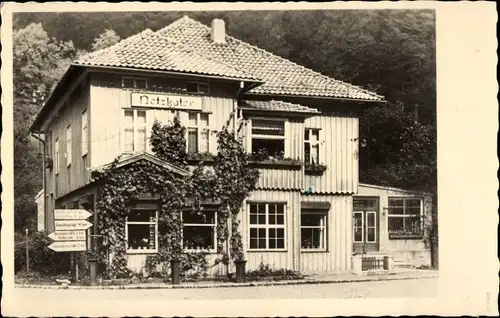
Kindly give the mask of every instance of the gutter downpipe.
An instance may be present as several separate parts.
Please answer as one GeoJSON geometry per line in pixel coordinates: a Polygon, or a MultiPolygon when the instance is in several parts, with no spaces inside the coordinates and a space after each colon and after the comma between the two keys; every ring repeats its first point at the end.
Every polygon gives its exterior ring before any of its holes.
{"type": "MultiPolygon", "coordinates": [[[[35,135],[32,131],[31,136],[38,140],[43,146],[42,147],[43,151],[42,152],[42,169],[43,187],[42,191],[44,211],[44,231],[48,230],[47,221],[46,223],[47,217],[47,207],[46,188],[46,184],[45,167],[46,163],[45,162],[45,158],[47,154],[45,153],[46,149],[46,142],[44,139],[40,138],[40,132],[38,132],[38,136],[36,135],[35,135]]],[[[37,220],[37,225],[39,222],[37,218],[37,220]]]]}
{"type": "Polygon", "coordinates": [[[236,130],[238,115],[239,117],[238,110],[238,103],[242,92],[244,88],[245,84],[243,81],[241,81],[237,92],[235,98],[235,100],[233,104],[233,112],[234,116],[233,125],[233,130],[236,138],[236,130]]]}

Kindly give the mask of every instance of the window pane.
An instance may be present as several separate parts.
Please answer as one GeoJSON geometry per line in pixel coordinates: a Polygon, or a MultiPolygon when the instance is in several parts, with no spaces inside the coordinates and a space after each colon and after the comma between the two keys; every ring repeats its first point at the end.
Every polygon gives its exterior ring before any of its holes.
{"type": "Polygon", "coordinates": [[[146,130],[144,129],[138,129],[137,144],[138,142],[136,151],[146,151],[146,130]]]}
{"type": "Polygon", "coordinates": [[[257,239],[258,237],[258,233],[257,229],[253,228],[251,229],[250,230],[250,238],[253,239],[257,239]]]}
{"type": "Polygon", "coordinates": [[[277,242],[277,247],[278,249],[282,249],[285,248],[284,243],[284,239],[279,239],[278,237],[277,242]]]}
{"type": "Polygon", "coordinates": [[[367,220],[367,226],[375,226],[375,214],[373,213],[368,213],[366,214],[367,220]]]}
{"type": "Polygon", "coordinates": [[[284,156],[284,140],[257,139],[253,137],[252,142],[252,150],[255,154],[256,153],[258,152],[268,154],[266,155],[271,156],[279,158],[284,156]]]}
{"type": "Polygon", "coordinates": [[[188,152],[197,153],[198,151],[198,143],[197,128],[188,128],[188,152]]]}
{"type": "Polygon", "coordinates": [[[316,214],[301,214],[301,225],[304,226],[321,226],[321,220],[323,217],[322,215],[316,214]]]}
{"type": "Polygon", "coordinates": [[[411,208],[411,207],[420,209],[421,204],[421,200],[417,199],[407,199],[406,202],[406,206],[407,208],[411,208]]]}
{"type": "Polygon", "coordinates": [[[278,204],[276,205],[277,211],[277,213],[280,214],[284,214],[284,204],[278,204]]]}
{"type": "Polygon", "coordinates": [[[319,130],[315,130],[317,129],[313,130],[312,129],[312,134],[311,139],[314,141],[319,141],[319,130]]]}
{"type": "Polygon", "coordinates": [[[207,113],[201,113],[200,116],[200,126],[203,127],[208,127],[209,125],[209,114],[207,113]]]}
{"type": "Polygon", "coordinates": [[[134,80],[131,78],[123,78],[122,84],[123,82],[123,87],[130,88],[134,88],[134,80]]]}
{"type": "Polygon", "coordinates": [[[401,199],[389,199],[388,204],[389,202],[389,207],[402,207],[403,205],[403,200],[401,199]]]}
{"type": "Polygon", "coordinates": [[[310,158],[311,156],[310,162],[313,164],[319,164],[319,145],[313,145],[315,146],[311,146],[311,151],[310,158]]]}
{"type": "Polygon", "coordinates": [[[198,86],[198,91],[204,93],[208,93],[209,91],[209,85],[206,83],[199,83],[198,86]]]}
{"type": "Polygon", "coordinates": [[[276,238],[277,236],[277,234],[276,229],[271,228],[270,230],[269,228],[269,237],[272,238],[276,238]]]}
{"type": "Polygon", "coordinates": [[[322,248],[321,244],[322,242],[321,229],[317,228],[302,228],[301,231],[301,248],[307,249],[316,248],[322,248]]]}
{"type": "Polygon", "coordinates": [[[128,249],[155,249],[155,225],[145,224],[128,224],[128,249]]]}
{"type": "Polygon", "coordinates": [[[209,211],[204,211],[200,213],[198,213],[190,211],[186,211],[182,213],[183,219],[183,223],[186,224],[215,224],[215,212],[209,211]]]}
{"type": "Polygon", "coordinates": [[[388,220],[389,223],[388,226],[389,231],[402,231],[403,229],[403,218],[401,217],[389,217],[388,220]]]}
{"type": "Polygon", "coordinates": [[[272,238],[272,240],[270,237],[269,242],[269,248],[271,249],[275,249],[277,247],[276,244],[276,239],[272,238]]]}
{"type": "Polygon", "coordinates": [[[354,241],[357,242],[361,242],[363,241],[362,232],[362,228],[360,227],[355,227],[354,232],[354,241]]]}
{"type": "Polygon", "coordinates": [[[255,239],[251,238],[250,241],[250,248],[253,249],[257,249],[258,247],[258,239],[255,239]]]}
{"type": "Polygon", "coordinates": [[[194,93],[198,92],[198,83],[188,82],[186,84],[186,88],[188,92],[196,92],[194,93]]]}
{"type": "Polygon", "coordinates": [[[133,151],[134,150],[133,143],[134,145],[133,139],[134,141],[134,137],[133,130],[131,129],[126,129],[125,132],[125,141],[124,145],[125,149],[123,149],[127,152],[133,151]]]}
{"type": "Polygon", "coordinates": [[[388,210],[388,214],[391,215],[403,215],[403,207],[389,207],[388,210]]]}
{"type": "Polygon", "coordinates": [[[189,113],[188,118],[189,116],[189,126],[194,127],[192,126],[196,127],[198,125],[197,120],[198,113],[189,113]]]}
{"type": "Polygon", "coordinates": [[[140,88],[142,89],[147,87],[147,81],[144,79],[136,79],[135,82],[135,86],[136,88],[140,88]]]}
{"type": "Polygon", "coordinates": [[[284,121],[258,120],[256,119],[252,121],[252,134],[268,135],[283,136],[284,136],[284,121]]]}
{"type": "Polygon", "coordinates": [[[416,234],[421,233],[421,222],[420,217],[408,217],[404,219],[404,225],[405,231],[416,234]]]}
{"type": "Polygon", "coordinates": [[[183,243],[185,248],[190,249],[214,249],[214,227],[210,226],[184,226],[183,233],[183,243]]]}
{"type": "Polygon", "coordinates": [[[309,140],[309,129],[306,129],[304,132],[304,140],[309,140]]]}
{"type": "Polygon", "coordinates": [[[310,143],[306,142],[305,144],[304,142],[304,150],[305,162],[310,163],[311,161],[311,154],[310,143]]]}
{"type": "Polygon", "coordinates": [[[133,111],[131,110],[125,110],[125,127],[128,128],[132,128],[133,126],[133,111]]]}
{"type": "Polygon", "coordinates": [[[277,231],[277,237],[279,238],[283,238],[284,240],[284,229],[280,228],[278,228],[277,231]]]}
{"type": "Polygon", "coordinates": [[[363,225],[363,218],[362,220],[363,214],[361,213],[354,213],[354,221],[353,219],[354,226],[358,227],[362,227],[363,225]]]}
{"type": "Polygon", "coordinates": [[[145,127],[146,125],[146,111],[137,111],[137,114],[136,127],[145,127]]]}
{"type": "Polygon", "coordinates": [[[276,224],[280,225],[284,225],[284,215],[277,215],[276,224]]]}
{"type": "Polygon", "coordinates": [[[131,222],[155,222],[156,215],[156,211],[152,210],[132,210],[128,216],[128,221],[131,222]]]}
{"type": "Polygon", "coordinates": [[[375,242],[375,228],[367,228],[367,242],[375,242]]]}
{"type": "Polygon", "coordinates": [[[203,129],[201,133],[200,151],[201,153],[208,152],[209,150],[209,130],[207,129],[203,129]]]}

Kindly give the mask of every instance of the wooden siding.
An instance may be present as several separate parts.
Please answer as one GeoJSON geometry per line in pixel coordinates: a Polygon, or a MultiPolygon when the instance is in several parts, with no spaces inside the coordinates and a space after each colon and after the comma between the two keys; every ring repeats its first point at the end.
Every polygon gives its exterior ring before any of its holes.
{"type": "Polygon", "coordinates": [[[316,128],[320,129],[320,162],[326,165],[327,169],[322,176],[315,176],[305,175],[303,187],[307,189],[311,188],[313,194],[325,194],[344,193],[351,194],[357,192],[358,182],[358,153],[359,121],[357,117],[338,114],[325,115],[312,117],[305,120],[304,128],[316,128]]]}
{"type": "Polygon", "coordinates": [[[300,197],[302,201],[311,202],[327,201],[331,202],[331,206],[328,212],[327,225],[327,251],[321,252],[304,251],[300,253],[300,271],[305,273],[310,272],[332,272],[339,273],[351,271],[352,239],[352,196],[343,195],[331,196],[309,195],[304,195],[300,197]]]}
{"type": "MultiPolygon", "coordinates": [[[[45,169],[46,181],[46,194],[54,193],[54,199],[61,197],[79,188],[88,183],[90,179],[89,163],[90,149],[86,155],[82,156],[82,113],[85,109],[89,115],[89,89],[84,82],[69,98],[65,105],[61,110],[56,119],[47,127],[47,152],[53,161],[53,169],[45,169]],[[66,160],[67,148],[66,129],[68,125],[71,125],[71,164],[69,167],[66,160]],[[59,173],[56,177],[56,167],[54,143],[57,138],[59,141],[59,173]]],[[[53,204],[49,202],[46,208],[51,209],[53,204]]]]}
{"type": "MultiPolygon", "coordinates": [[[[91,82],[91,99],[93,112],[91,112],[92,132],[93,141],[92,146],[94,155],[90,166],[97,167],[109,163],[122,153],[123,145],[124,115],[124,108],[131,108],[131,92],[161,92],[175,94],[179,94],[179,90],[183,88],[185,81],[177,79],[148,78],[148,89],[142,90],[137,90],[121,88],[121,75],[113,75],[93,74],[91,82]]],[[[217,150],[216,141],[216,131],[221,129],[225,125],[233,110],[234,97],[225,89],[221,85],[211,84],[210,95],[195,95],[184,92],[180,94],[190,96],[200,96],[202,100],[202,112],[210,112],[210,152],[215,154],[217,150]]],[[[173,119],[174,114],[171,110],[150,108],[147,113],[147,123],[148,151],[150,151],[149,139],[153,123],[156,118],[165,124],[173,119]]],[[[187,112],[181,110],[180,117],[183,122],[188,122],[187,112]]]]}

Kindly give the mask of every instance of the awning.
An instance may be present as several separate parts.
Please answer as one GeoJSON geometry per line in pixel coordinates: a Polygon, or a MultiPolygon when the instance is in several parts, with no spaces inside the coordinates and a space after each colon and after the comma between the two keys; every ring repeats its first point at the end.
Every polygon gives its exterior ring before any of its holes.
{"type": "Polygon", "coordinates": [[[311,202],[302,201],[301,204],[301,209],[304,210],[329,210],[331,205],[331,203],[327,201],[323,201],[311,202]]]}

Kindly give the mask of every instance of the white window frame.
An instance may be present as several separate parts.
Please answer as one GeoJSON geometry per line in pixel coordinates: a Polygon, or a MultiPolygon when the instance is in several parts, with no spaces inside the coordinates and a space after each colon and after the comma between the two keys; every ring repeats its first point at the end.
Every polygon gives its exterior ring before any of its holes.
{"type": "MultiPolygon", "coordinates": [[[[423,205],[424,201],[423,198],[419,197],[388,197],[388,203],[387,214],[388,218],[402,218],[403,220],[403,231],[405,228],[405,224],[404,219],[410,217],[414,217],[418,216],[420,224],[421,230],[423,233],[423,205]],[[406,214],[406,201],[409,200],[419,200],[420,204],[419,214],[406,214]],[[390,209],[392,208],[399,207],[401,206],[391,206],[390,204],[391,200],[402,200],[403,202],[403,214],[390,214],[390,209]]],[[[388,220],[387,225],[387,229],[389,234],[391,234],[391,231],[390,226],[391,222],[388,220]]]]}
{"type": "Polygon", "coordinates": [[[147,110],[143,109],[124,108],[123,114],[123,118],[126,118],[126,112],[133,112],[132,119],[132,127],[133,135],[132,150],[125,150],[126,140],[126,130],[131,128],[124,126],[122,129],[124,136],[122,145],[123,149],[122,153],[131,154],[140,152],[147,151],[148,147],[147,126],[148,128],[147,115],[147,110]],[[145,146],[143,150],[137,150],[139,142],[139,135],[138,131],[141,129],[145,129],[144,140],[144,144],[145,146]],[[140,112],[144,112],[144,116],[145,120],[144,124],[139,125],[137,122],[138,114],[140,112]]]}
{"type": "Polygon", "coordinates": [[[287,204],[283,202],[248,202],[248,231],[247,230],[248,237],[248,251],[254,251],[258,252],[267,251],[287,251],[287,226],[286,228],[287,220],[287,204]],[[251,205],[259,205],[261,204],[265,204],[265,216],[266,224],[250,224],[250,210],[251,205]],[[266,248],[251,248],[250,245],[251,238],[250,234],[252,229],[266,229],[266,235],[265,240],[266,244],[266,248]],[[269,229],[283,229],[284,241],[284,248],[269,248],[269,229]],[[269,204],[278,205],[283,205],[283,224],[269,224],[269,204]]]}
{"type": "Polygon", "coordinates": [[[71,166],[72,160],[72,128],[70,123],[66,128],[66,163],[67,167],[71,166]]]}
{"type": "Polygon", "coordinates": [[[366,220],[365,219],[366,229],[366,237],[365,239],[366,243],[376,243],[377,241],[377,212],[373,211],[366,211],[364,212],[365,216],[366,220]],[[368,230],[369,228],[373,228],[374,230],[374,240],[372,241],[371,242],[368,238],[368,230]],[[374,222],[373,226],[370,226],[368,221],[368,217],[369,215],[373,215],[374,222]]]}
{"type": "Polygon", "coordinates": [[[188,93],[203,94],[207,94],[207,96],[210,92],[210,85],[208,82],[196,81],[186,81],[186,90],[188,93]],[[197,84],[197,91],[195,92],[191,92],[187,90],[188,83],[189,84],[197,84]],[[200,90],[200,85],[206,85],[207,87],[207,92],[204,92],[200,90]]]}
{"type": "Polygon", "coordinates": [[[365,220],[364,213],[363,211],[354,211],[353,214],[353,242],[356,243],[363,243],[365,238],[364,224],[365,220]],[[360,226],[356,226],[356,224],[354,220],[356,219],[355,216],[357,214],[361,214],[361,219],[360,217],[361,223],[361,225],[360,226]],[[361,240],[356,240],[356,234],[355,236],[356,230],[356,228],[360,228],[359,227],[361,228],[361,240]]]}
{"type": "Polygon", "coordinates": [[[302,247],[302,236],[301,234],[300,247],[302,252],[306,252],[311,251],[311,252],[322,251],[327,251],[328,245],[328,236],[327,232],[328,224],[328,211],[301,211],[301,219],[303,215],[320,215],[321,217],[319,226],[312,226],[300,225],[301,233],[303,228],[306,229],[320,229],[320,248],[306,248],[302,247]]]}
{"type": "MultiPolygon", "coordinates": [[[[158,252],[158,210],[155,210],[155,222],[147,221],[128,221],[128,217],[126,217],[125,224],[125,241],[126,245],[127,253],[132,254],[150,254],[158,252]],[[155,224],[155,249],[129,249],[128,242],[129,241],[128,234],[128,225],[150,225],[155,224]]],[[[152,211],[155,209],[149,209],[142,208],[138,209],[131,209],[131,214],[135,211],[148,210],[152,211]]]]}
{"type": "Polygon", "coordinates": [[[286,157],[288,156],[286,144],[287,140],[286,124],[288,120],[284,118],[272,118],[256,117],[252,117],[248,119],[249,130],[249,134],[248,149],[251,154],[253,151],[252,146],[254,138],[258,139],[279,140],[283,140],[284,146],[284,156],[286,157]],[[283,122],[283,132],[284,132],[283,136],[257,134],[253,134],[254,122],[256,120],[263,120],[268,121],[283,122]]]}
{"type": "Polygon", "coordinates": [[[82,110],[82,114],[81,121],[82,119],[81,129],[82,139],[81,147],[82,157],[86,155],[87,155],[89,146],[88,143],[88,116],[87,109],[82,110]]]}
{"type": "MultiPolygon", "coordinates": [[[[148,86],[148,80],[147,78],[130,76],[122,76],[122,87],[127,88],[129,87],[125,87],[125,80],[132,80],[133,82],[133,88],[137,88],[137,81],[144,81],[145,83],[145,87],[147,90],[148,86]]],[[[140,89],[142,89],[141,87],[140,89]]]]}
{"type": "Polygon", "coordinates": [[[60,138],[56,138],[54,142],[54,165],[55,175],[57,175],[59,174],[60,158],[59,139],[60,138]]]}
{"type": "Polygon", "coordinates": [[[217,213],[218,212],[214,211],[214,223],[184,223],[184,213],[192,213],[189,211],[182,211],[182,216],[183,224],[182,228],[181,245],[183,250],[187,252],[192,252],[207,251],[210,253],[216,253],[217,249],[217,213]],[[185,248],[184,245],[184,227],[213,227],[214,231],[213,242],[213,248],[211,249],[199,249],[185,248]]]}
{"type": "MultiPolygon", "coordinates": [[[[309,144],[310,150],[309,160],[308,164],[313,164],[313,159],[311,154],[313,146],[317,146],[318,151],[317,156],[317,160],[316,165],[320,164],[320,155],[322,151],[321,147],[321,143],[320,138],[321,129],[317,128],[307,128],[304,130],[308,132],[308,134],[309,138],[307,139],[304,138],[304,144],[309,144]],[[318,133],[318,140],[313,140],[311,139],[313,131],[317,131],[318,133]]],[[[304,159],[306,158],[305,153],[305,146],[304,149],[304,159]]]]}
{"type": "Polygon", "coordinates": [[[205,152],[210,152],[211,142],[211,132],[210,128],[211,122],[211,113],[205,112],[188,112],[187,117],[187,128],[185,133],[186,147],[186,152],[189,152],[189,129],[196,129],[197,133],[197,153],[205,153],[200,151],[202,143],[202,131],[208,131],[207,140],[207,151],[205,152]],[[202,126],[201,115],[206,115],[208,120],[207,126],[203,125],[202,126]],[[192,125],[189,118],[190,115],[196,115],[196,125],[192,125]]]}

